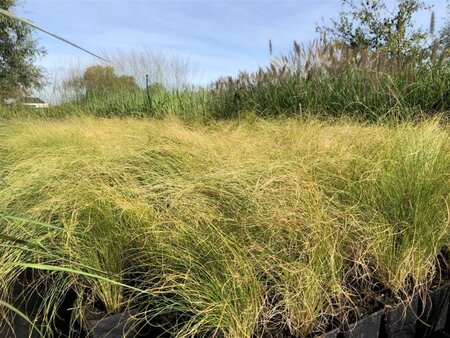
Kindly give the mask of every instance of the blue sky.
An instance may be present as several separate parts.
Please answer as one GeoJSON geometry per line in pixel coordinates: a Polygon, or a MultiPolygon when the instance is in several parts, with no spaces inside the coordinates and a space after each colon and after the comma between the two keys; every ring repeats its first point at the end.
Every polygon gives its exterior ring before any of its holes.
{"type": "MultiPolygon", "coordinates": [[[[37,24],[95,52],[113,52],[119,50],[150,48],[155,51],[190,59],[196,70],[193,82],[200,84],[207,83],[222,75],[234,75],[240,70],[256,70],[259,66],[267,64],[269,58],[268,47],[268,39],[272,40],[275,55],[289,50],[293,40],[308,42],[316,37],[315,29],[316,24],[337,16],[342,9],[340,0],[259,1],[230,0],[226,1],[205,0],[187,1],[113,0],[26,0],[16,12],[31,20],[37,24]]],[[[36,32],[40,42],[49,52],[39,63],[50,71],[56,67],[62,67],[76,63],[84,64],[93,61],[92,57],[44,34],[36,32]]],[[[438,28],[443,23],[446,13],[446,0],[428,0],[427,4],[434,4],[438,28]]],[[[429,12],[423,12],[416,16],[417,24],[427,28],[430,16],[429,12]]],[[[390,0],[386,2],[393,4],[395,0],[390,0]]]]}

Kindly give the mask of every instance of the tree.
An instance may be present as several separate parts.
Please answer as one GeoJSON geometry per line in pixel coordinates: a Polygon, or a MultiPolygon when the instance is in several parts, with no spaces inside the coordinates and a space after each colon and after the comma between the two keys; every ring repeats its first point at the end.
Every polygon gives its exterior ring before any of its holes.
{"type": "Polygon", "coordinates": [[[389,11],[383,0],[342,0],[343,5],[349,8],[345,11],[340,13],[339,19],[331,19],[331,27],[325,26],[316,28],[318,31],[323,33],[332,39],[340,41],[350,47],[365,47],[372,51],[383,48],[388,52],[396,56],[401,55],[407,55],[417,51],[422,51],[427,38],[427,33],[414,28],[412,17],[417,11],[428,8],[423,2],[418,0],[403,0],[398,2],[394,11],[389,11]]]}
{"type": "Polygon", "coordinates": [[[140,90],[139,86],[136,84],[135,79],[131,76],[123,75],[119,76],[115,74],[115,69],[111,66],[94,65],[87,68],[82,76],[76,76],[65,83],[65,88],[74,90],[79,95],[85,98],[96,97],[100,97],[115,92],[130,92],[140,90]]]}
{"type": "MultiPolygon", "coordinates": [[[[32,36],[32,29],[25,23],[13,19],[4,15],[0,15],[0,100],[9,97],[16,97],[25,94],[32,89],[38,89],[42,87],[44,78],[42,69],[38,67],[34,64],[36,58],[45,55],[45,50],[37,45],[36,41],[32,36]]],[[[17,6],[17,0],[0,0],[0,8],[5,10],[10,11],[17,6]]]]}
{"type": "Polygon", "coordinates": [[[86,90],[88,95],[95,95],[97,96],[113,92],[134,91],[138,89],[138,87],[133,77],[125,75],[120,76],[116,75],[113,66],[108,66],[95,65],[87,68],[83,76],[83,79],[85,83],[86,90]]]}

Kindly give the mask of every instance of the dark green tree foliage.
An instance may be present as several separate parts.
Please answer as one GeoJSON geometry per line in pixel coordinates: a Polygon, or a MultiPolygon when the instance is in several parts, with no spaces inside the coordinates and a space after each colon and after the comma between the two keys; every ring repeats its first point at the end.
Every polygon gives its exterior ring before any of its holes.
{"type": "MultiPolygon", "coordinates": [[[[36,40],[32,36],[32,30],[28,25],[0,14],[0,100],[9,97],[16,97],[27,93],[29,90],[41,88],[43,84],[43,72],[41,68],[37,67],[34,63],[37,58],[45,54],[45,49],[38,47],[36,40]]],[[[17,0],[0,0],[0,8],[5,10],[12,11],[17,4],[17,0]]]]}
{"type": "Polygon", "coordinates": [[[331,20],[331,26],[318,27],[318,31],[323,33],[333,40],[337,40],[345,44],[350,47],[365,47],[374,52],[382,47],[388,52],[396,56],[401,55],[407,55],[417,51],[424,47],[427,37],[426,33],[414,28],[412,17],[417,11],[427,8],[423,2],[416,0],[405,0],[399,1],[393,11],[389,10],[383,0],[342,0],[343,5],[348,9],[340,13],[340,17],[331,20]]]}

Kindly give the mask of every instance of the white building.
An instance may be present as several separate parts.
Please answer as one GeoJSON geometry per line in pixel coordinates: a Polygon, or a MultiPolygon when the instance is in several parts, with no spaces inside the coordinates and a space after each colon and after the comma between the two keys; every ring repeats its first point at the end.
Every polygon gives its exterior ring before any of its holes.
{"type": "Polygon", "coordinates": [[[35,97],[22,97],[18,99],[7,99],[3,102],[8,105],[17,105],[28,106],[32,108],[39,108],[37,109],[44,108],[48,108],[48,103],[47,103],[39,98],[35,97]]]}

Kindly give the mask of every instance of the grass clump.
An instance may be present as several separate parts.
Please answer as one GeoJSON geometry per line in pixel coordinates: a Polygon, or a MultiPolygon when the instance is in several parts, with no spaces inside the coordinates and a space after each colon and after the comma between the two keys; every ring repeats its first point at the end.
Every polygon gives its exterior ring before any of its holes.
{"type": "Polygon", "coordinates": [[[19,275],[27,268],[40,272],[28,286],[29,293],[44,285],[44,305],[37,310],[47,318],[43,329],[49,329],[56,318],[55,304],[62,303],[68,289],[78,295],[71,318],[83,323],[90,318],[92,309],[101,309],[106,314],[134,308],[139,318],[177,337],[200,336],[231,337],[276,336],[281,334],[303,336],[324,331],[334,324],[361,317],[365,298],[388,303],[407,299],[416,290],[425,290],[438,273],[434,263],[436,253],[449,242],[448,221],[450,149],[448,128],[437,120],[397,125],[366,125],[348,121],[327,122],[291,120],[195,123],[187,124],[175,119],[160,120],[75,117],[61,120],[10,120],[0,126],[1,151],[0,168],[0,209],[2,214],[39,221],[32,223],[9,217],[1,220],[1,262],[2,300],[7,300],[19,275]],[[388,290],[392,300],[380,298],[388,290]]]}

